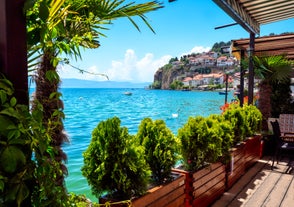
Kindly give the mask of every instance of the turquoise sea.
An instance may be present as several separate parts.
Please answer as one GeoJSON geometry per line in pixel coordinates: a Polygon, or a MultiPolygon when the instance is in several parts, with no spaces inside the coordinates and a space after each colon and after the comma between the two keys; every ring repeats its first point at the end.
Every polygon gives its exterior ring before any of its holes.
{"type": "MultiPolygon", "coordinates": [[[[82,154],[88,146],[91,140],[91,135],[92,131],[100,121],[116,116],[120,118],[121,122],[121,126],[126,126],[131,134],[135,134],[140,123],[143,118],[148,117],[152,118],[153,120],[160,119],[164,120],[167,126],[176,134],[178,129],[187,121],[189,116],[207,116],[211,114],[217,114],[221,113],[220,106],[224,105],[225,96],[216,92],[177,91],[163,90],[127,89],[90,89],[86,88],[72,89],[66,88],[61,90],[64,103],[65,120],[64,121],[65,129],[70,139],[70,143],[66,143],[63,148],[68,157],[67,165],[69,174],[66,180],[66,185],[69,192],[73,192],[77,194],[84,194],[92,200],[96,201],[95,197],[91,195],[91,192],[86,180],[81,173],[81,168],[83,164],[83,158],[82,154]],[[131,96],[123,95],[127,91],[133,92],[131,96]]],[[[228,94],[229,102],[233,97],[232,92],[228,94]]]]}

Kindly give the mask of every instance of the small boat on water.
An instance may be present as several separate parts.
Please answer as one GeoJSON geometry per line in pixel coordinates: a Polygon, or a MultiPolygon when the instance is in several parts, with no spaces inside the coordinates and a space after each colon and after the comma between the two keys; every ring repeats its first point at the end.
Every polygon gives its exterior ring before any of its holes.
{"type": "Polygon", "coordinates": [[[219,95],[226,95],[228,92],[223,91],[219,91],[219,95]]]}
{"type": "Polygon", "coordinates": [[[123,93],[125,94],[124,95],[130,96],[131,94],[132,96],[132,92],[128,91],[127,91],[123,93]]]}

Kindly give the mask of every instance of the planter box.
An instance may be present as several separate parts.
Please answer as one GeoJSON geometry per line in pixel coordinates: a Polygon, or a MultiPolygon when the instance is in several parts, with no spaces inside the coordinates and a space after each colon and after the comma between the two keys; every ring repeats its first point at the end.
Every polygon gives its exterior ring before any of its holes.
{"type": "Polygon", "coordinates": [[[262,136],[260,135],[255,135],[252,137],[247,138],[244,142],[245,142],[245,158],[244,156],[245,162],[245,170],[249,169],[252,165],[256,163],[260,158],[262,149],[261,148],[261,142],[262,136]]]}
{"type": "Polygon", "coordinates": [[[236,181],[245,173],[245,143],[241,143],[231,149],[231,160],[229,164],[227,166],[226,183],[226,187],[227,189],[231,188],[236,181]]]}
{"type": "Polygon", "coordinates": [[[180,172],[185,173],[186,177],[185,192],[186,193],[185,200],[185,207],[205,207],[211,204],[224,193],[226,185],[225,186],[226,178],[226,168],[222,163],[218,162],[219,163],[214,163],[198,171],[193,173],[182,170],[176,169],[180,172]]]}
{"type": "Polygon", "coordinates": [[[184,203],[185,195],[184,191],[185,189],[185,178],[186,178],[184,174],[177,172],[172,172],[172,176],[176,179],[166,184],[154,187],[148,190],[146,194],[142,196],[137,198],[131,199],[131,201],[117,201],[111,200],[111,201],[105,197],[99,198],[99,204],[106,204],[106,202],[112,203],[111,204],[111,206],[120,207],[130,207],[128,206],[137,207],[185,207],[184,203]]]}
{"type": "Polygon", "coordinates": [[[184,207],[185,194],[184,189],[185,191],[185,180],[186,178],[184,174],[176,172],[172,172],[178,177],[175,180],[167,184],[155,187],[149,190],[147,194],[138,198],[132,200],[132,206],[135,207],[184,207]]]}

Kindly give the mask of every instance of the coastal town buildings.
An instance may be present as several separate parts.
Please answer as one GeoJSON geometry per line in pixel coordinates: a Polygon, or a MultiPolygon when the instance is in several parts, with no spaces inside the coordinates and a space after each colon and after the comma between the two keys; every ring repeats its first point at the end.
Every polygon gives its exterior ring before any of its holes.
{"type": "MultiPolygon", "coordinates": [[[[223,55],[219,56],[217,52],[203,52],[205,53],[188,55],[187,60],[188,58],[188,63],[190,67],[190,71],[184,76],[178,77],[186,88],[202,88],[208,85],[220,85],[225,84],[226,80],[226,74],[230,74],[228,78],[228,83],[235,86],[237,85],[239,80],[238,77],[240,76],[238,70],[239,62],[235,57],[223,55]]],[[[182,66],[185,64],[181,61],[175,61],[171,63],[174,66],[182,66]]]]}

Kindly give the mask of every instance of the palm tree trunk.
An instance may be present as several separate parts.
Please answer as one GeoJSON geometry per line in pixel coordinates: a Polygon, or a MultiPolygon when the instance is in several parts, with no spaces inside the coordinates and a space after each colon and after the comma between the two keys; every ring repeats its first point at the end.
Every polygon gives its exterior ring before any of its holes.
{"type": "Polygon", "coordinates": [[[271,116],[271,98],[272,88],[270,84],[265,80],[261,82],[259,86],[259,98],[258,107],[261,112],[263,116],[262,125],[262,129],[263,131],[267,131],[268,129],[268,122],[267,124],[268,118],[272,117],[271,116]]]}
{"type": "Polygon", "coordinates": [[[53,157],[51,152],[47,154],[47,161],[55,164],[52,164],[52,168],[60,168],[58,169],[53,169],[56,177],[52,176],[54,180],[55,185],[62,187],[65,192],[64,181],[64,175],[67,174],[67,170],[63,162],[66,161],[66,154],[62,151],[61,145],[66,141],[68,141],[67,137],[63,130],[64,130],[63,121],[62,123],[63,115],[63,104],[59,97],[58,92],[57,94],[60,81],[59,77],[56,71],[56,67],[52,63],[52,61],[55,57],[54,52],[49,50],[45,51],[38,69],[35,79],[36,84],[35,101],[39,103],[43,106],[43,126],[47,129],[47,133],[51,136],[50,145],[53,149],[53,157]],[[52,94],[56,94],[56,96],[52,96],[52,94]]]}

